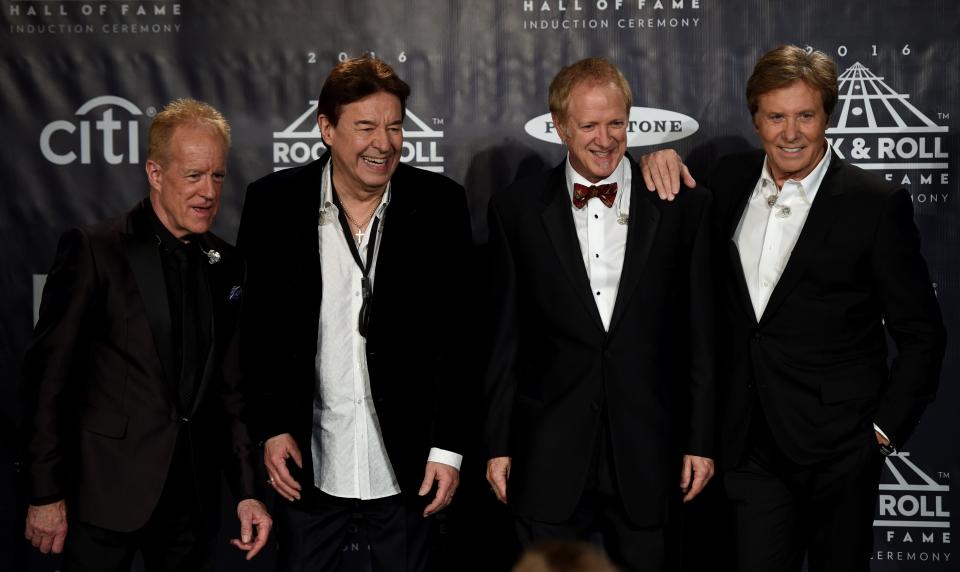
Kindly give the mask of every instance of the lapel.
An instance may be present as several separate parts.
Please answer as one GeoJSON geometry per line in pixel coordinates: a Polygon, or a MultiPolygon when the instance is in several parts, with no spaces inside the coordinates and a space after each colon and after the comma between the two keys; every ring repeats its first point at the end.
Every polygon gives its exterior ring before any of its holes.
{"type": "Polygon", "coordinates": [[[322,288],[321,261],[319,247],[319,211],[322,199],[322,182],[323,170],[330,157],[329,150],[322,157],[303,168],[292,187],[294,208],[292,230],[289,243],[283,252],[278,252],[277,256],[288,261],[293,273],[289,280],[291,289],[290,293],[297,302],[293,307],[309,309],[314,333],[318,327],[322,288]]]}
{"type": "Polygon", "coordinates": [[[550,172],[540,198],[542,207],[541,218],[546,233],[552,244],[561,266],[577,297],[596,327],[603,331],[603,324],[598,310],[591,294],[591,290],[574,224],[570,199],[566,184],[565,173],[565,161],[550,172]]]}
{"type": "Polygon", "coordinates": [[[774,314],[802,277],[807,267],[816,260],[820,245],[827,235],[832,226],[838,211],[832,207],[835,197],[843,193],[842,187],[837,180],[838,171],[842,168],[842,161],[834,155],[814,200],[786,267],[771,295],[760,321],[764,323],[774,314]]]}
{"type": "Polygon", "coordinates": [[[736,171],[736,177],[731,183],[733,205],[727,217],[721,221],[725,228],[725,235],[727,246],[726,253],[729,258],[730,275],[734,282],[732,286],[736,292],[736,298],[740,309],[752,324],[757,324],[757,318],[743,272],[742,263],[736,241],[735,233],[754,189],[761,172],[764,158],[763,152],[749,155],[749,161],[745,167],[736,171]]]}
{"type": "Polygon", "coordinates": [[[624,313],[632,295],[636,292],[658,230],[660,212],[652,202],[659,199],[657,195],[648,191],[643,184],[643,179],[639,169],[631,157],[625,155],[628,160],[628,166],[631,170],[631,192],[627,236],[623,266],[616,300],[610,324],[609,333],[614,331],[624,313]]]}
{"type": "Polygon", "coordinates": [[[168,392],[173,402],[178,401],[174,398],[178,380],[173,366],[174,356],[171,340],[171,325],[169,304],[157,240],[151,229],[146,210],[151,207],[148,198],[140,203],[128,214],[126,231],[122,236],[123,251],[136,283],[152,334],[154,345],[161,364],[168,392]]]}
{"type": "Polygon", "coordinates": [[[393,281],[402,276],[403,260],[410,252],[411,242],[398,237],[408,236],[410,227],[418,225],[418,214],[419,207],[415,185],[410,178],[412,167],[400,163],[391,179],[390,188],[390,198],[382,222],[378,227],[378,232],[380,245],[376,257],[373,293],[371,304],[371,330],[378,315],[377,308],[377,292],[382,288],[388,291],[394,292],[393,281]]]}

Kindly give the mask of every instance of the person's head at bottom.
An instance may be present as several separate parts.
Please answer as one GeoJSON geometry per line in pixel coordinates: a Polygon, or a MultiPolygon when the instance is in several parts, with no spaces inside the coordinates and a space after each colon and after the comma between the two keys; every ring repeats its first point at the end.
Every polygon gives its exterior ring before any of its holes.
{"type": "Polygon", "coordinates": [[[535,543],[524,552],[514,567],[512,572],[617,572],[616,568],[598,548],[587,542],[579,540],[547,540],[535,543]]]}

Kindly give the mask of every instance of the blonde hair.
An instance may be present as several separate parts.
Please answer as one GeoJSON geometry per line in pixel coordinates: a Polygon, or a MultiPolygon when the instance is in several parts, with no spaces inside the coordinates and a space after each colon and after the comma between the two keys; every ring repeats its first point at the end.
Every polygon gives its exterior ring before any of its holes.
{"type": "Polygon", "coordinates": [[[622,94],[628,115],[633,100],[632,92],[626,79],[616,66],[604,58],[587,58],[574,63],[560,70],[551,82],[549,89],[548,100],[550,112],[561,122],[566,119],[567,108],[572,90],[579,84],[588,82],[594,85],[600,85],[613,84],[622,94]]]}
{"type": "Polygon", "coordinates": [[[192,124],[210,127],[222,138],[225,145],[228,149],[231,142],[230,127],[223,115],[209,104],[190,98],[181,98],[170,102],[155,116],[149,128],[148,143],[148,158],[161,163],[166,159],[169,143],[177,127],[192,124]]]}

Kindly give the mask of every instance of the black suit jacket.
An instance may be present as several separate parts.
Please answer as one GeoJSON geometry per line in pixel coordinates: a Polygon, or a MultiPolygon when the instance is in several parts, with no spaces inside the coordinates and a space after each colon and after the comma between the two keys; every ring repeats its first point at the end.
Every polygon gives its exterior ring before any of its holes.
{"type": "Polygon", "coordinates": [[[508,483],[508,501],[517,514],[538,520],[556,522],[569,519],[585,487],[600,423],[608,423],[616,476],[624,506],[635,523],[649,526],[663,521],[672,495],[677,495],[682,453],[712,457],[713,401],[713,301],[709,245],[710,195],[700,188],[682,194],[673,202],[662,201],[644,188],[638,165],[630,161],[633,177],[625,258],[609,332],[604,330],[590,287],[574,225],[563,165],[535,177],[519,181],[492,198],[489,212],[492,283],[493,348],[486,383],[489,411],[485,432],[490,456],[512,456],[513,464],[508,483]]]}
{"type": "Polygon", "coordinates": [[[759,321],[755,318],[733,235],[763,167],[762,151],[725,157],[710,178],[716,204],[716,238],[722,334],[721,350],[723,461],[728,469],[741,460],[754,403],[759,402],[778,445],[791,461],[804,464],[825,460],[874,440],[874,421],[898,447],[904,444],[924,407],[934,397],[945,347],[944,329],[912,217],[912,205],[909,193],[833,156],[796,245],[759,321]],[[889,366],[885,330],[895,342],[897,353],[889,366]]]}
{"type": "MultiPolygon", "coordinates": [[[[400,163],[391,180],[391,198],[381,227],[366,348],[372,395],[387,454],[406,499],[416,499],[431,446],[463,453],[461,396],[463,335],[464,269],[470,243],[470,226],[463,187],[445,177],[400,163]]],[[[249,265],[242,352],[261,392],[261,439],[290,432],[301,450],[304,465],[302,472],[290,461],[290,469],[306,491],[314,481],[311,448],[316,380],[315,366],[322,289],[318,234],[322,171],[330,153],[309,164],[270,174],[248,186],[237,243],[249,265]]]]}
{"type": "Polygon", "coordinates": [[[191,411],[180,411],[177,394],[178,371],[174,371],[169,307],[157,240],[149,216],[150,203],[146,199],[125,215],[63,234],[54,264],[46,282],[33,341],[25,356],[26,468],[32,502],[65,498],[72,517],[109,530],[132,531],[143,526],[153,511],[163,489],[179,438],[187,449],[206,526],[214,530],[219,519],[221,468],[240,498],[253,496],[253,466],[249,457],[252,442],[247,433],[233,338],[239,314],[243,265],[234,248],[210,233],[200,237],[204,249],[219,251],[222,260],[205,268],[212,298],[212,344],[191,411]]]}

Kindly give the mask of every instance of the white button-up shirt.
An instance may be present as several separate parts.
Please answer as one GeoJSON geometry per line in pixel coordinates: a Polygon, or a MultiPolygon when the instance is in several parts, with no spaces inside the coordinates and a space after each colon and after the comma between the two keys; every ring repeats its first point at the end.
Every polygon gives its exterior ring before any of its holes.
{"type": "Polygon", "coordinates": [[[796,244],[831,159],[829,144],[824,156],[813,170],[799,182],[789,178],[779,191],[765,159],[761,175],[745,209],[734,236],[740,256],[743,272],[756,316],[759,321],[796,244]],[[776,202],[770,205],[774,197],[776,202]]]}
{"type": "Polygon", "coordinates": [[[609,177],[596,183],[591,183],[577,172],[570,163],[568,154],[566,165],[566,179],[576,231],[584,264],[590,283],[592,296],[596,304],[605,330],[609,329],[623,266],[627,235],[627,217],[629,212],[632,175],[628,160],[624,157],[609,177]],[[606,207],[599,198],[591,198],[582,209],[574,207],[572,201],[575,182],[587,186],[617,183],[617,194],[613,207],[606,207]]]}
{"type": "MultiPolygon", "coordinates": [[[[362,273],[353,257],[338,218],[339,210],[333,202],[330,164],[324,169],[321,188],[322,198],[318,224],[319,247],[323,290],[321,302],[316,365],[316,383],[311,451],[315,469],[314,484],[325,493],[342,498],[374,499],[399,494],[400,487],[387,454],[372,397],[366,357],[366,339],[358,333],[359,315],[363,300],[361,288],[362,273]]],[[[373,285],[385,214],[391,192],[389,184],[357,247],[361,260],[366,264],[368,248],[375,248],[369,278],[373,285]],[[370,245],[368,235],[374,219],[380,219],[375,245],[370,245]]],[[[463,456],[449,451],[432,449],[427,460],[440,462],[459,468],[463,456]]]]}

